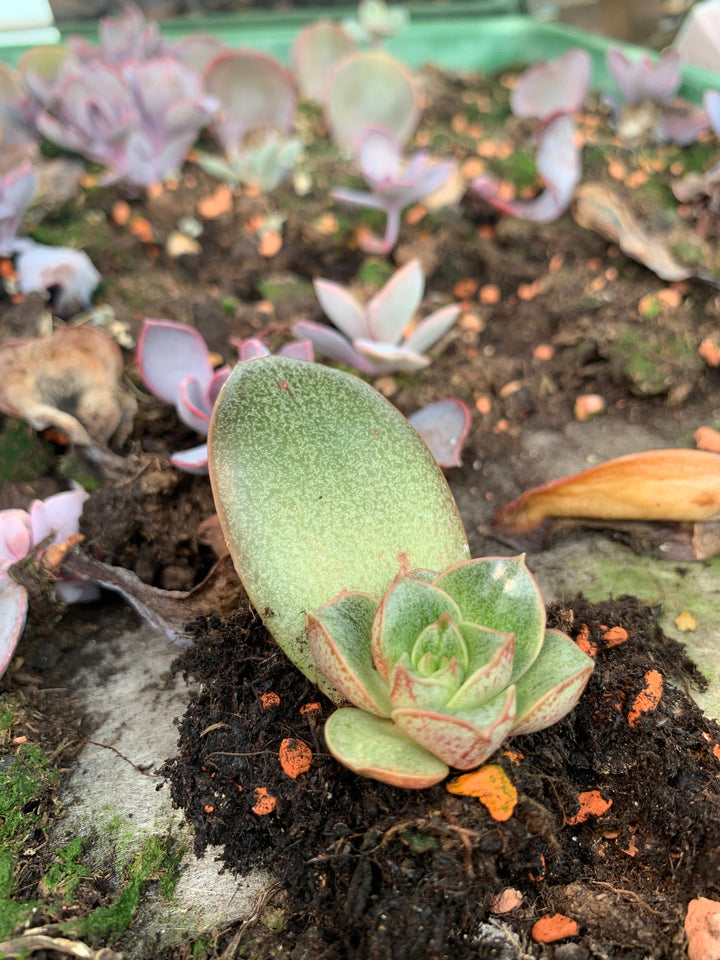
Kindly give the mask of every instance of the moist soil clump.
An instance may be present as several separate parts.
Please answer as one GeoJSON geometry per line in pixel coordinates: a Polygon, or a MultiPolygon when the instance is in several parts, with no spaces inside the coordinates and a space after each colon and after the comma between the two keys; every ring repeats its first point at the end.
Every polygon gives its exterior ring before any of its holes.
{"type": "Polygon", "coordinates": [[[281,925],[248,922],[236,935],[245,948],[238,955],[328,958],[567,957],[609,956],[626,960],[685,957],[681,923],[690,898],[714,895],[720,890],[720,840],[718,763],[720,727],[705,717],[686,692],[686,686],[704,683],[679,643],[662,634],[653,611],[631,596],[594,605],[581,598],[549,607],[549,622],[596,651],[597,667],[577,708],[562,722],[542,732],[513,739],[491,762],[499,764],[517,789],[518,803],[509,819],[496,821],[476,798],[451,795],[442,784],[425,791],[402,791],[350,773],[327,754],[320,731],[333,705],[291,666],[251,611],[194,621],[195,645],[174,667],[200,681],[200,690],[180,723],[180,753],[164,767],[172,795],[194,828],[196,853],[217,845],[225,867],[240,874],[254,867],[268,867],[275,883],[270,892],[283,906],[281,925]],[[563,948],[538,945],[530,934],[539,916],[566,913],[580,924],[577,933],[563,948]],[[313,754],[308,770],[293,777],[285,771],[279,755],[298,740],[313,754]],[[522,904],[510,913],[498,914],[497,899],[507,887],[522,893],[522,904]],[[601,814],[589,814],[582,800],[593,790],[604,801],[601,814]],[[656,705],[647,692],[659,676],[663,693],[656,705]]]}

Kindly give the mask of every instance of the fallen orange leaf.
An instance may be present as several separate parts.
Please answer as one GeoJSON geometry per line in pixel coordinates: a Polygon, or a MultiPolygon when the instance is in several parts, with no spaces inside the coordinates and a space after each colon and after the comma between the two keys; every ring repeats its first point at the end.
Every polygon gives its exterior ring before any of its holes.
{"type": "Polygon", "coordinates": [[[498,512],[493,521],[495,526],[517,534],[537,528],[547,517],[571,517],[604,520],[650,520],[697,522],[713,519],[720,513],[720,455],[706,451],[683,449],[660,449],[619,457],[576,474],[554,480],[527,491],[498,512]]]}
{"type": "Polygon", "coordinates": [[[308,771],[312,763],[312,753],[310,749],[303,741],[292,738],[284,738],[281,743],[279,751],[279,759],[284,772],[291,778],[296,779],[299,775],[308,771]]]}
{"type": "Polygon", "coordinates": [[[639,722],[642,714],[656,709],[661,700],[663,689],[663,678],[659,671],[652,669],[646,672],[644,676],[646,685],[636,698],[628,715],[628,722],[630,726],[636,726],[639,722]]]}
{"type": "Polygon", "coordinates": [[[458,795],[476,797],[486,808],[495,821],[506,821],[512,816],[518,799],[517,789],[500,766],[495,764],[487,764],[472,772],[462,775],[446,784],[448,792],[458,795]]]}

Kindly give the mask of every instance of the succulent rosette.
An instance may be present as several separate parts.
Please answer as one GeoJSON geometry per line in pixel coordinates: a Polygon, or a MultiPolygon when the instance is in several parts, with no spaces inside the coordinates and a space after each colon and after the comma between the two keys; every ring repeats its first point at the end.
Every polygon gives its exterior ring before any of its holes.
{"type": "Polygon", "coordinates": [[[457,563],[440,574],[417,569],[397,576],[381,600],[361,591],[346,591],[306,617],[309,648],[320,671],[354,707],[342,707],[329,718],[325,730],[326,745],[335,758],[354,771],[397,786],[422,788],[440,782],[451,768],[470,769],[484,762],[510,735],[537,732],[562,718],[575,706],[593,669],[593,661],[563,632],[546,628],[545,608],[537,586],[521,555],[513,558],[491,557],[457,563]]]}

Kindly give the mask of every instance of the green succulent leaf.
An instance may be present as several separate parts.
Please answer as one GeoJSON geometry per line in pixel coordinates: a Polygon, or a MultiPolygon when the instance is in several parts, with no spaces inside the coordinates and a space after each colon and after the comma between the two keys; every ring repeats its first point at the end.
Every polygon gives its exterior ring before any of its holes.
{"type": "Polygon", "coordinates": [[[354,708],[341,708],[328,719],[325,726],[325,740],[331,754],[339,761],[358,774],[376,779],[393,786],[420,789],[432,786],[446,777],[449,772],[448,766],[437,757],[412,740],[391,722],[354,708]]]}
{"type": "Polygon", "coordinates": [[[546,619],[545,608],[536,583],[525,564],[523,555],[511,558],[494,557],[472,560],[457,564],[440,574],[434,584],[452,597],[461,609],[463,620],[514,635],[514,656],[511,683],[521,677],[537,657],[542,646],[546,619]]]}
{"type": "Polygon", "coordinates": [[[510,686],[491,701],[474,710],[465,711],[446,708],[433,711],[416,708],[393,709],[392,718],[396,725],[411,738],[451,766],[461,769],[470,769],[484,762],[500,745],[512,728],[515,717],[515,688],[510,686]]]}
{"type": "Polygon", "coordinates": [[[379,716],[389,717],[392,710],[386,686],[373,666],[370,645],[371,624],[377,607],[377,599],[360,592],[345,592],[337,598],[306,617],[308,644],[316,665],[322,673],[339,692],[357,707],[379,716]]]}
{"type": "Polygon", "coordinates": [[[210,477],[218,515],[237,570],[252,602],[281,647],[300,669],[334,699],[339,695],[317,669],[305,639],[305,611],[315,611],[344,591],[359,591],[381,597],[401,569],[442,570],[470,557],[462,522],[444,477],[424,443],[399,412],[374,389],[356,377],[322,365],[280,356],[267,356],[236,364],[215,405],[208,440],[210,477]]]}
{"type": "Polygon", "coordinates": [[[462,618],[460,608],[448,594],[431,583],[400,575],[394,582],[383,598],[377,611],[372,628],[372,653],[376,668],[385,682],[389,683],[393,667],[404,653],[411,653],[420,635],[425,628],[436,624],[443,614],[449,614],[457,624],[462,618]]]}
{"type": "Polygon", "coordinates": [[[390,700],[393,707],[418,707],[422,709],[437,709],[444,706],[462,681],[464,671],[455,658],[449,660],[431,676],[418,675],[409,657],[405,653],[392,670],[390,684],[390,700]]]}
{"type": "Polygon", "coordinates": [[[551,629],[546,632],[542,650],[532,666],[516,684],[517,700],[516,718],[512,730],[513,734],[531,733],[546,728],[559,720],[572,710],[578,701],[594,668],[594,662],[564,633],[551,629]]]}
{"type": "Polygon", "coordinates": [[[469,654],[469,661],[464,680],[446,705],[453,709],[466,710],[478,707],[494,697],[510,684],[512,672],[515,645],[513,634],[505,633],[469,623],[464,623],[460,626],[469,654]]]}

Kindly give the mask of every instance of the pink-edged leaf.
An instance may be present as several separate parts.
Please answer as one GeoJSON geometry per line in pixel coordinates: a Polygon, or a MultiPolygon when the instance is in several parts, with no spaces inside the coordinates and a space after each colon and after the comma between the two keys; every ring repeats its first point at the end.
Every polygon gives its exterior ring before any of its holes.
{"type": "Polygon", "coordinates": [[[314,362],[314,356],[313,343],[308,339],[284,344],[277,352],[278,355],[314,362]]]}
{"type": "Polygon", "coordinates": [[[456,600],[462,612],[462,620],[514,635],[515,648],[512,681],[521,677],[538,656],[545,632],[546,610],[536,582],[526,565],[524,555],[513,557],[486,557],[457,564],[442,572],[435,582],[435,587],[445,591],[456,600]]]}
{"type": "Polygon", "coordinates": [[[450,398],[426,406],[410,415],[407,419],[417,431],[430,450],[439,466],[444,467],[452,467],[461,466],[460,454],[468,434],[471,421],[470,410],[463,401],[454,398],[450,398]]]}
{"type": "Polygon", "coordinates": [[[206,70],[209,64],[221,54],[228,50],[221,40],[210,34],[193,33],[169,45],[169,51],[173,57],[181,61],[195,72],[201,74],[206,70]]]}
{"type": "Polygon", "coordinates": [[[291,327],[293,335],[301,339],[306,339],[311,342],[315,351],[328,358],[355,368],[371,376],[377,375],[377,370],[374,364],[357,351],[348,340],[338,332],[325,325],[319,324],[309,321],[297,321],[291,327]]]}
{"type": "Polygon", "coordinates": [[[203,475],[208,473],[208,451],[207,444],[202,444],[195,447],[179,452],[174,453],[171,457],[171,463],[177,468],[192,474],[203,475]]]}
{"type": "Polygon", "coordinates": [[[207,390],[207,398],[210,404],[210,408],[212,409],[222,388],[230,375],[232,369],[228,366],[224,366],[214,371],[214,372],[207,390]]]}
{"type": "Polygon", "coordinates": [[[7,509],[0,512],[0,578],[11,565],[24,558],[34,544],[30,516],[26,511],[19,509],[7,509]]]}
{"type": "Polygon", "coordinates": [[[398,181],[401,171],[401,152],[399,144],[393,136],[382,130],[374,127],[368,129],[360,141],[358,153],[359,162],[362,173],[366,180],[375,186],[392,185],[398,181]]]}
{"type": "Polygon", "coordinates": [[[462,681],[462,667],[456,659],[451,659],[440,669],[431,676],[421,676],[412,666],[406,654],[395,665],[391,674],[390,697],[393,709],[408,708],[428,709],[435,710],[445,706],[462,681]]]}
{"type": "Polygon", "coordinates": [[[169,403],[176,404],[180,396],[180,385],[189,376],[195,377],[200,384],[208,385],[214,374],[206,343],[198,331],[187,325],[167,320],[146,319],[138,342],[137,359],[142,380],[147,388],[155,395],[169,403]]]}
{"type": "Polygon", "coordinates": [[[38,544],[52,534],[54,543],[59,543],[67,539],[70,534],[78,532],[80,519],[88,493],[83,490],[61,492],[42,500],[35,500],[31,505],[29,511],[33,543],[38,544]]]}
{"type": "Polygon", "coordinates": [[[357,707],[380,717],[388,717],[391,709],[388,689],[373,666],[370,640],[371,626],[377,606],[377,599],[361,591],[346,591],[318,610],[306,614],[307,640],[311,655],[322,675],[329,680],[335,689],[357,707]]]}
{"type": "Polygon", "coordinates": [[[377,609],[372,623],[371,640],[372,659],[380,676],[386,684],[390,683],[394,666],[401,660],[402,656],[412,650],[422,630],[436,623],[444,614],[448,614],[456,624],[462,620],[461,609],[448,593],[426,581],[404,576],[400,573],[395,579],[383,597],[377,609]]]}
{"type": "Polygon", "coordinates": [[[396,725],[411,738],[452,767],[460,769],[470,769],[483,763],[494,753],[511,731],[515,715],[515,688],[511,686],[488,703],[474,710],[466,711],[426,711],[410,708],[404,708],[393,711],[392,718],[396,725]]]}
{"type": "Polygon", "coordinates": [[[362,339],[354,340],[354,346],[359,353],[370,360],[376,375],[397,371],[406,372],[413,372],[426,368],[430,363],[430,359],[426,356],[418,354],[399,346],[362,339]]]}
{"type": "Polygon", "coordinates": [[[28,605],[28,594],[27,589],[11,580],[0,583],[0,677],[6,671],[23,630],[26,620],[28,605]]]}
{"type": "Polygon", "coordinates": [[[330,754],[358,775],[369,777],[400,788],[411,789],[424,789],[437,784],[448,775],[449,770],[446,764],[409,738],[390,721],[354,708],[342,708],[331,715],[325,726],[324,735],[330,754]]]}
{"type": "Polygon", "coordinates": [[[238,345],[239,359],[244,362],[245,361],[269,355],[270,351],[260,339],[251,337],[241,341],[238,345]]]}
{"type": "Polygon", "coordinates": [[[511,109],[516,116],[536,118],[546,120],[559,113],[571,114],[581,109],[587,96],[592,68],[592,62],[588,53],[581,49],[572,49],[557,59],[537,64],[526,69],[520,76],[510,96],[511,109]]]}
{"type": "Polygon", "coordinates": [[[189,376],[182,381],[179,388],[179,395],[176,409],[182,422],[199,433],[204,435],[208,433],[210,417],[212,406],[206,391],[195,377],[189,376]]]}
{"type": "Polygon", "coordinates": [[[536,160],[537,168],[546,185],[546,190],[532,201],[504,201],[499,194],[499,183],[492,178],[484,175],[474,178],[471,185],[473,190],[485,199],[500,212],[523,219],[541,223],[548,223],[557,219],[568,209],[581,175],[580,153],[574,143],[574,120],[568,115],[558,115],[546,125],[542,133],[536,160]]]}
{"type": "Polygon", "coordinates": [[[327,78],[327,92],[321,97],[332,139],[341,148],[353,152],[357,150],[364,131],[369,127],[375,127],[388,131],[403,148],[418,125],[421,109],[420,98],[415,77],[407,67],[383,52],[375,51],[362,51],[349,54],[337,63],[327,78]]]}
{"type": "Polygon", "coordinates": [[[221,54],[210,63],[205,72],[205,85],[207,93],[219,101],[220,107],[212,123],[213,132],[224,149],[230,155],[240,152],[244,139],[249,132],[260,127],[286,131],[290,129],[296,104],[296,91],[290,72],[278,61],[268,55],[250,50],[232,50],[221,54]]]}
{"type": "Polygon", "coordinates": [[[499,694],[510,684],[512,673],[515,648],[514,634],[490,629],[476,624],[462,623],[460,628],[469,652],[469,661],[464,680],[448,702],[447,707],[453,710],[471,710],[479,707],[499,694]]]}
{"type": "Polygon", "coordinates": [[[400,343],[405,328],[414,315],[422,299],[425,283],[425,279],[419,258],[413,258],[393,275],[382,288],[368,303],[366,309],[366,332],[353,334],[353,339],[364,337],[387,344],[396,345],[400,343]]]}
{"type": "Polygon", "coordinates": [[[572,710],[577,703],[594,669],[594,662],[565,634],[556,630],[546,630],[542,651],[531,667],[516,683],[517,706],[512,734],[532,733],[552,725],[572,710]]]}
{"type": "Polygon", "coordinates": [[[355,49],[355,42],[337,22],[326,20],[319,20],[308,25],[299,31],[292,45],[291,60],[302,96],[306,98],[321,101],[326,90],[327,76],[336,63],[355,49]]]}
{"type": "Polygon", "coordinates": [[[454,324],[461,311],[460,305],[452,304],[435,311],[418,323],[412,332],[403,342],[403,348],[416,353],[423,353],[435,344],[454,324]]]}
{"type": "Polygon", "coordinates": [[[333,324],[351,340],[369,335],[366,317],[366,312],[356,298],[343,287],[337,283],[323,279],[316,279],[313,283],[316,295],[322,308],[333,324]]]}
{"type": "Polygon", "coordinates": [[[648,56],[643,56],[636,60],[631,60],[623,50],[615,46],[609,48],[606,57],[608,67],[626,102],[633,104],[646,100],[663,101],[677,92],[681,82],[682,56],[676,47],[669,47],[656,62],[648,56]]]}

